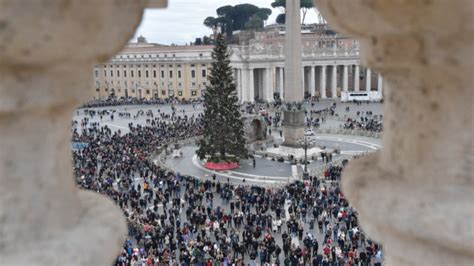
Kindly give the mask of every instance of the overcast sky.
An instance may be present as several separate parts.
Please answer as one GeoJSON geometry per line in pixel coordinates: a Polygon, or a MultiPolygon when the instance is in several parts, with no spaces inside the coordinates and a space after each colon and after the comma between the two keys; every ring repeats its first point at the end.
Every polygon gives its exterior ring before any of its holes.
{"type": "MultiPolygon", "coordinates": [[[[164,9],[149,9],[145,10],[145,14],[142,22],[137,31],[136,35],[132,41],[136,42],[136,37],[143,35],[150,42],[164,44],[182,44],[194,42],[195,38],[210,34],[211,30],[203,25],[204,19],[209,16],[217,16],[216,9],[222,6],[229,5],[235,5],[245,3],[250,3],[260,7],[271,8],[272,0],[177,0],[168,0],[168,8],[164,9]]],[[[317,16],[314,10],[309,10],[304,23],[313,23],[317,21],[317,16]]],[[[272,25],[275,21],[277,15],[281,13],[281,9],[272,9],[272,14],[267,22],[272,25]]]]}

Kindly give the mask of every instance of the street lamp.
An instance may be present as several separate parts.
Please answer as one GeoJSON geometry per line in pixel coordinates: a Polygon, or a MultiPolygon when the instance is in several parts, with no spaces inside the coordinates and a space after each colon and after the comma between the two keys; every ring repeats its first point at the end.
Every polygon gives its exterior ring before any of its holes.
{"type": "Polygon", "coordinates": [[[101,88],[100,90],[100,85],[99,81],[96,81],[96,93],[97,91],[99,95],[99,99],[100,101],[100,97],[101,91],[100,93],[101,88]]]}
{"type": "Polygon", "coordinates": [[[309,179],[309,174],[307,168],[307,152],[308,146],[307,137],[305,133],[304,137],[304,141],[301,141],[304,149],[304,165],[303,180],[305,180],[309,179]]]}

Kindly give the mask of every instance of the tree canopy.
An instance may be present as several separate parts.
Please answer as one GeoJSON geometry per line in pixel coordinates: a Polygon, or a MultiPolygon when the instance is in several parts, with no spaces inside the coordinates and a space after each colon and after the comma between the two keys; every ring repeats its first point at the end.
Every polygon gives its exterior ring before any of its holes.
{"type": "Polygon", "coordinates": [[[260,8],[254,5],[250,4],[240,4],[234,6],[228,5],[220,7],[216,10],[217,17],[207,17],[204,21],[204,25],[214,30],[215,33],[218,28],[221,28],[221,32],[226,34],[227,39],[230,39],[232,36],[232,32],[238,30],[242,30],[250,28],[253,29],[263,28],[264,22],[268,19],[272,12],[272,10],[268,8],[260,8]]]}
{"type": "Polygon", "coordinates": [[[263,20],[256,14],[254,14],[246,24],[245,27],[245,29],[256,29],[263,28],[264,24],[263,20]]]}
{"type": "Polygon", "coordinates": [[[276,23],[281,24],[285,24],[286,22],[286,18],[285,13],[282,13],[278,15],[276,19],[276,23]]]}
{"type": "MultiPolygon", "coordinates": [[[[305,18],[308,11],[314,7],[313,1],[311,0],[300,0],[300,3],[303,15],[302,18],[302,24],[304,24],[305,18]]],[[[284,10],[286,9],[286,0],[276,0],[270,5],[274,8],[280,8],[284,10]]],[[[280,24],[284,24],[285,22],[285,14],[283,13],[278,16],[276,22],[280,24]]]]}

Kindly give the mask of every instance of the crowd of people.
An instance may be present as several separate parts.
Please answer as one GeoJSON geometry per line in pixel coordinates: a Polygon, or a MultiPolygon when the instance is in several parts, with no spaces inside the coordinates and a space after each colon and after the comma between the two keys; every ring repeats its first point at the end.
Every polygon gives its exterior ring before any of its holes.
{"type": "Polygon", "coordinates": [[[185,100],[176,98],[167,98],[163,99],[157,98],[153,98],[149,99],[145,98],[137,98],[133,97],[125,98],[120,98],[112,97],[105,100],[100,99],[98,100],[93,100],[81,106],[81,108],[109,107],[115,106],[130,105],[156,105],[179,104],[195,104],[202,103],[202,99],[189,100],[185,100]]]}
{"type": "Polygon", "coordinates": [[[366,116],[361,116],[357,118],[359,119],[349,118],[347,119],[343,126],[345,130],[346,129],[350,129],[352,130],[356,129],[368,131],[373,132],[382,132],[383,128],[383,124],[382,121],[374,117],[366,116]]]}
{"type": "Polygon", "coordinates": [[[383,254],[380,246],[366,238],[364,233],[360,230],[355,210],[349,205],[339,187],[342,166],[332,166],[320,177],[311,176],[308,181],[292,183],[280,188],[270,188],[233,184],[227,180],[207,180],[183,175],[163,169],[153,163],[152,154],[170,142],[200,135],[202,131],[202,115],[188,116],[175,110],[170,114],[150,110],[119,116],[122,120],[141,115],[154,122],[143,125],[128,123],[128,134],[96,122],[91,122],[98,113],[88,111],[80,121],[73,121],[73,142],[88,143],[84,148],[73,151],[75,177],[80,187],[107,195],[119,205],[128,221],[129,233],[122,251],[117,257],[115,265],[247,265],[315,265],[320,266],[381,265],[383,254]]]}
{"type": "MultiPolygon", "coordinates": [[[[374,115],[373,111],[356,111],[356,116],[352,117],[348,117],[345,122],[342,126],[345,129],[355,130],[354,129],[369,131],[372,132],[382,132],[383,128],[383,115],[374,115]]],[[[362,105],[364,103],[361,101],[354,101],[354,104],[358,105],[362,105]]],[[[350,110],[350,106],[346,106],[344,111],[349,112],[350,110]]],[[[371,104],[367,100],[366,104],[371,104]]]]}

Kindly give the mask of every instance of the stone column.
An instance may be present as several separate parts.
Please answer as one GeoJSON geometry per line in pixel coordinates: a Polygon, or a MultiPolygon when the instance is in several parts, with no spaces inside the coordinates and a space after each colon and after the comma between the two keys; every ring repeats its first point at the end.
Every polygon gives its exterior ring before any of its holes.
{"type": "Polygon", "coordinates": [[[280,91],[280,96],[281,100],[284,100],[284,68],[280,67],[279,70],[279,77],[280,83],[279,81],[280,91]]]}
{"type": "Polygon", "coordinates": [[[236,90],[238,94],[238,77],[237,70],[238,69],[234,68],[232,70],[232,75],[235,86],[236,84],[236,90]]]}
{"type": "Polygon", "coordinates": [[[335,99],[337,98],[337,67],[335,64],[332,68],[331,86],[331,90],[332,98],[335,99]]]}
{"type": "Polygon", "coordinates": [[[265,68],[260,68],[255,71],[256,75],[254,78],[255,79],[256,78],[257,80],[256,85],[257,83],[258,99],[261,100],[265,100],[266,98],[266,80],[265,82],[266,77],[266,73],[265,68]]]}
{"type": "Polygon", "coordinates": [[[304,94],[301,73],[303,69],[302,62],[302,49],[301,32],[300,9],[300,1],[286,1],[286,30],[285,41],[286,45],[285,64],[285,100],[288,102],[302,102],[304,94]]]}
{"type": "Polygon", "coordinates": [[[270,66],[269,68],[265,68],[265,96],[264,100],[268,102],[272,102],[273,100],[273,70],[270,66]]]}
{"type": "Polygon", "coordinates": [[[354,91],[360,91],[360,69],[359,65],[355,65],[354,78],[354,91]]]}
{"type": "Polygon", "coordinates": [[[315,68],[314,66],[310,66],[310,82],[309,80],[310,84],[309,83],[310,92],[311,96],[315,96],[315,68]]]}
{"type": "Polygon", "coordinates": [[[243,67],[242,69],[241,67],[239,70],[239,76],[240,84],[239,88],[240,94],[239,98],[242,103],[242,101],[243,97],[245,88],[244,71],[243,67]]]}
{"type": "Polygon", "coordinates": [[[236,70],[236,86],[238,99],[241,99],[242,95],[242,77],[241,70],[242,69],[238,68],[236,70]]]}
{"type": "Polygon", "coordinates": [[[324,66],[321,66],[320,84],[320,88],[321,98],[327,98],[326,93],[326,83],[327,79],[326,74],[327,70],[325,69],[328,67],[324,66]]]}
{"type": "Polygon", "coordinates": [[[474,44],[472,22],[474,11],[471,0],[441,1],[419,1],[317,0],[318,8],[332,27],[342,33],[357,37],[360,42],[363,63],[383,75],[385,99],[383,150],[350,162],[343,174],[342,183],[344,193],[352,205],[357,209],[361,226],[371,238],[382,244],[387,258],[387,265],[474,265],[474,219],[474,150],[473,134],[474,130],[472,113],[474,76],[472,72],[474,65],[474,44]]]}
{"type": "Polygon", "coordinates": [[[241,99],[241,103],[246,102],[248,101],[249,89],[249,71],[248,69],[244,67],[241,72],[242,76],[242,83],[241,96],[240,101],[241,99]]]}
{"type": "Polygon", "coordinates": [[[253,68],[249,68],[248,76],[248,80],[249,84],[247,93],[247,101],[253,103],[255,100],[255,93],[254,70],[253,68]]]}
{"type": "Polygon", "coordinates": [[[382,93],[383,87],[383,78],[381,74],[378,74],[377,79],[378,77],[377,82],[377,91],[381,93],[382,93]]]}
{"type": "MultiPolygon", "coordinates": [[[[300,8],[300,1],[286,1],[286,32],[285,41],[286,45],[285,64],[285,101],[289,103],[297,103],[302,102],[304,93],[302,81],[302,48],[301,31],[300,8]]],[[[283,145],[293,147],[298,145],[298,141],[304,138],[304,110],[295,106],[283,110],[283,121],[282,121],[284,136],[284,141],[283,145]]]]}
{"type": "Polygon", "coordinates": [[[366,70],[366,91],[369,92],[371,91],[371,70],[372,69],[368,68],[366,70]]]}
{"type": "Polygon", "coordinates": [[[72,174],[70,140],[71,117],[75,108],[93,97],[90,88],[93,78],[91,69],[123,49],[133,35],[148,1],[114,1],[110,0],[94,1],[52,1],[2,0],[0,11],[0,194],[0,265],[110,265],[119,253],[126,235],[126,222],[121,210],[109,199],[91,191],[79,190],[72,174]]]}
{"type": "Polygon", "coordinates": [[[343,90],[344,92],[348,92],[348,66],[346,65],[344,65],[343,72],[343,90]]]}
{"type": "Polygon", "coordinates": [[[304,96],[307,89],[307,84],[306,80],[307,82],[306,78],[307,76],[306,71],[306,67],[303,67],[302,72],[302,82],[303,94],[304,96]]]}
{"type": "Polygon", "coordinates": [[[242,99],[242,70],[241,68],[237,68],[237,97],[240,99],[242,99]]]}

